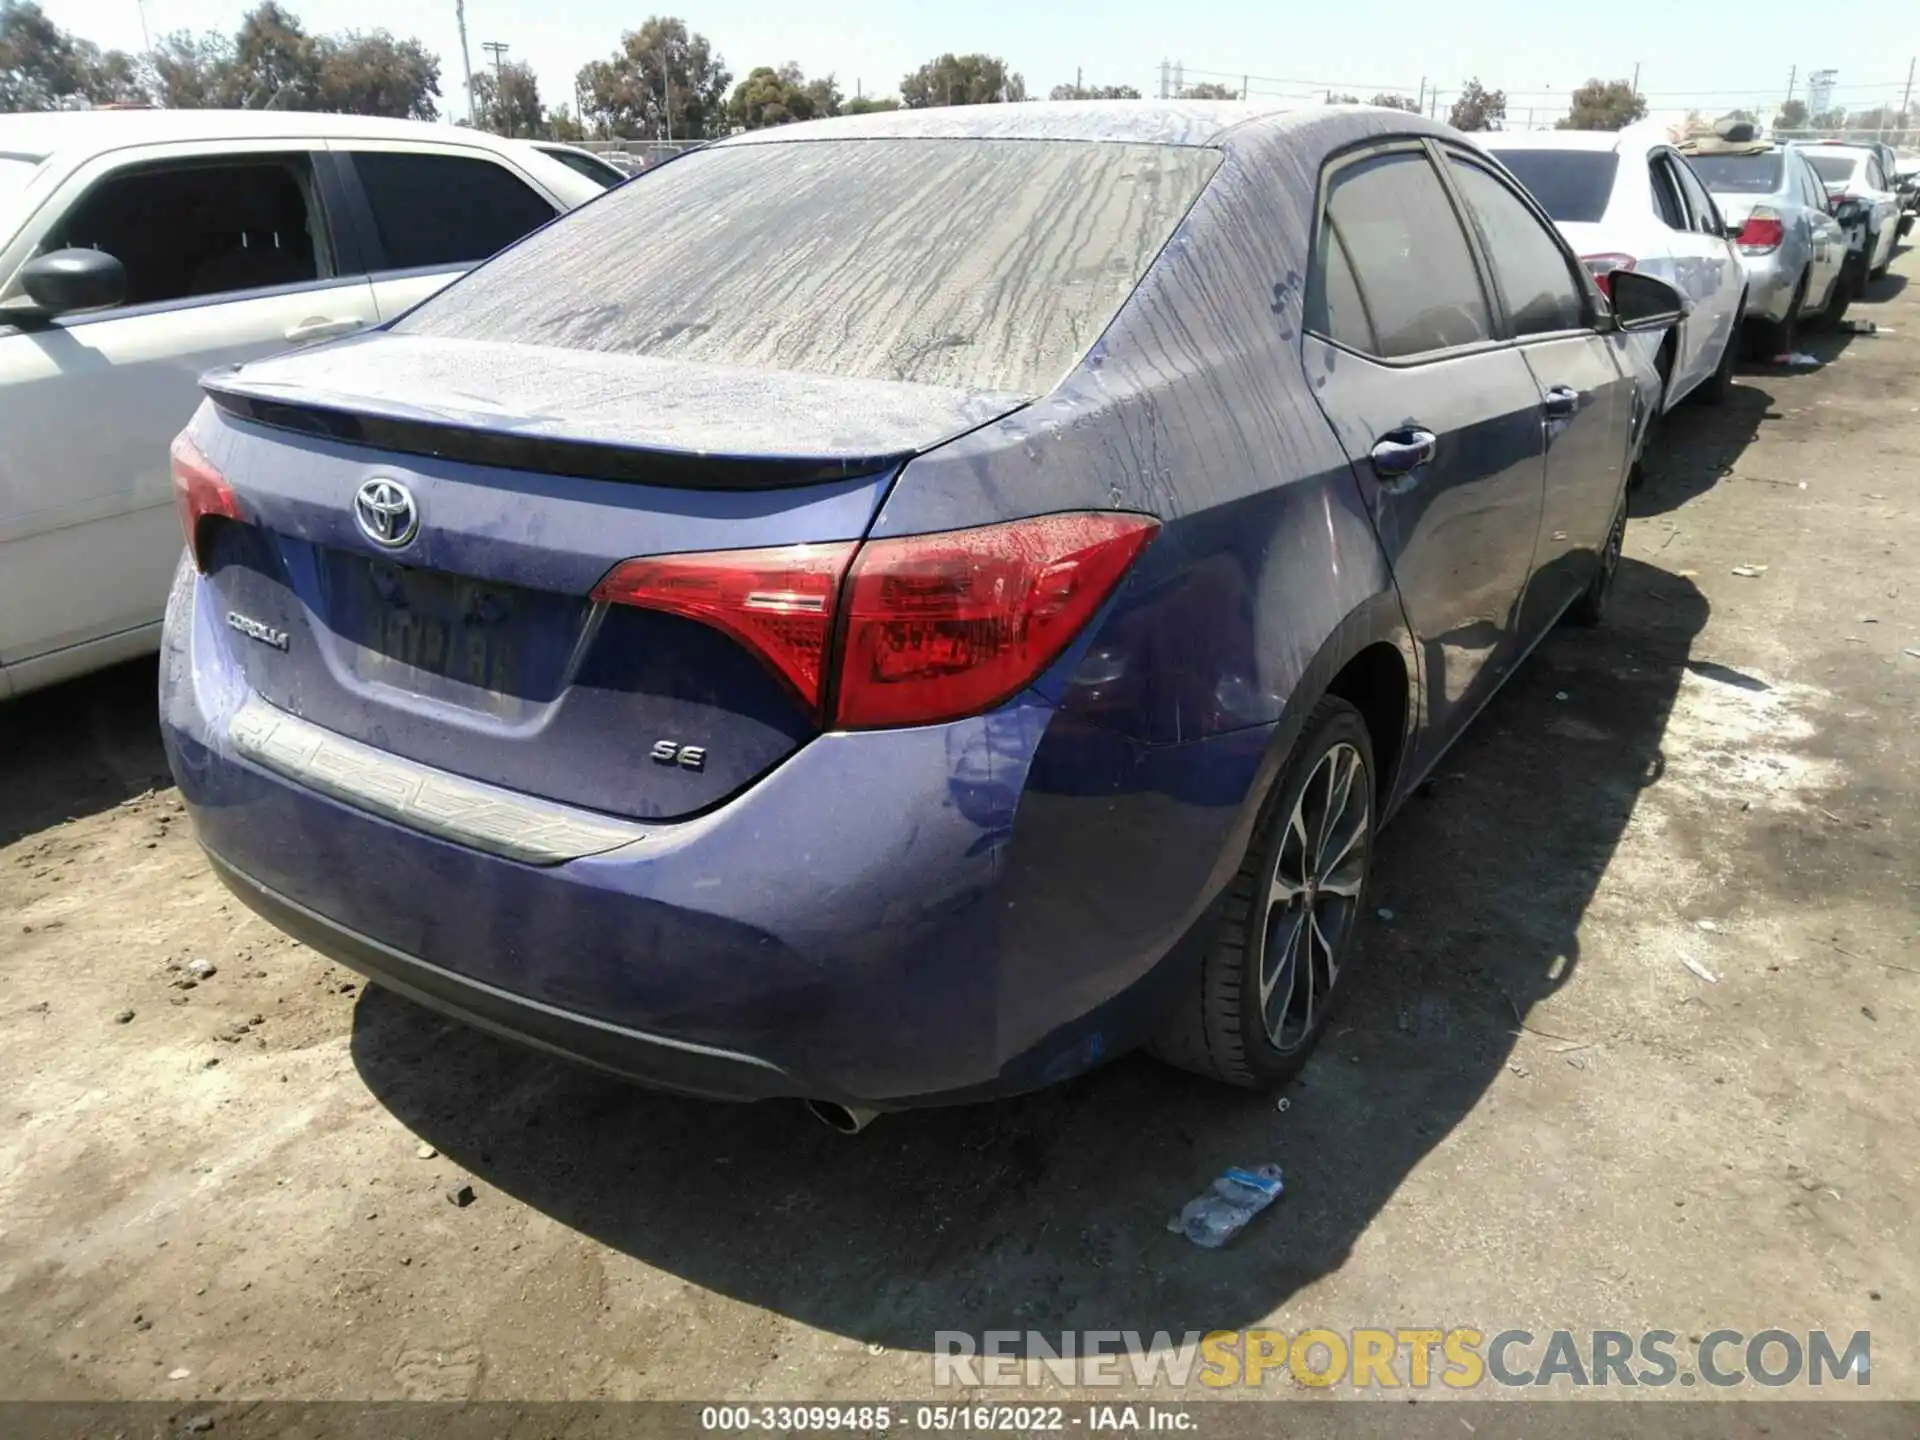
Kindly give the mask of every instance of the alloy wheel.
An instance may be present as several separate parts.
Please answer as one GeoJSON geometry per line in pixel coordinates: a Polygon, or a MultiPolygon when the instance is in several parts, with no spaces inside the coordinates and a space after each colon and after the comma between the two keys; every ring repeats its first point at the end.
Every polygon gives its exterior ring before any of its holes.
{"type": "Polygon", "coordinates": [[[1371,844],[1372,783],[1362,756],[1353,745],[1343,742],[1331,746],[1318,761],[1299,794],[1280,843],[1268,891],[1265,934],[1259,974],[1261,1016],[1268,1040],[1282,1055],[1298,1050],[1311,1038],[1332,997],[1346,940],[1356,922],[1371,844]]]}

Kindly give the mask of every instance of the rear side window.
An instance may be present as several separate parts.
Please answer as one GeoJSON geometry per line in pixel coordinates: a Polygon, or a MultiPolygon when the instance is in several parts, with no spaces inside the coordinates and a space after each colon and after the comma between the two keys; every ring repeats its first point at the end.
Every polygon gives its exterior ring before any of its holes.
{"type": "Polygon", "coordinates": [[[1372,157],[1339,169],[1331,182],[1313,267],[1324,313],[1306,318],[1331,337],[1353,345],[1352,330],[1345,335],[1332,328],[1339,283],[1338,257],[1347,260],[1373,334],[1370,352],[1390,359],[1476,343],[1492,336],[1488,305],[1458,217],[1424,153],[1400,152],[1372,157]]]}
{"type": "Polygon", "coordinates": [[[1649,161],[1650,180],[1656,213],[1670,229],[1686,231],[1689,227],[1686,210],[1677,182],[1663,157],[1657,156],[1649,161]]]}
{"type": "Polygon", "coordinates": [[[505,247],[554,218],[554,207],[503,167],[488,160],[430,153],[363,151],[352,155],[385,252],[384,269],[472,265],[505,247]]]}
{"type": "Polygon", "coordinates": [[[1551,218],[1560,223],[1595,223],[1605,216],[1618,168],[1618,155],[1610,151],[1493,148],[1493,153],[1522,183],[1551,218]]]}
{"type": "Polygon", "coordinates": [[[1696,175],[1711,193],[1769,195],[1782,190],[1784,156],[1779,151],[1765,153],[1730,155],[1696,155],[1689,158],[1696,175]]]}
{"type": "Polygon", "coordinates": [[[1697,232],[1719,236],[1724,228],[1717,209],[1708,193],[1685,160],[1669,157],[1667,161],[1683,190],[1690,217],[1690,227],[1697,232]]]}
{"type": "Polygon", "coordinates": [[[1051,390],[1103,332],[1204,187],[1220,156],[1200,148],[1076,142],[889,138],[735,144],[697,151],[647,171],[432,299],[397,325],[402,333],[538,345],[1032,395],[1051,390]]]}
{"type": "Polygon", "coordinates": [[[1857,161],[1851,156],[1834,154],[1808,156],[1809,162],[1824,183],[1829,185],[1850,183],[1857,161]]]}
{"type": "Polygon", "coordinates": [[[1587,324],[1586,301],[1567,259],[1554,236],[1500,180],[1478,166],[1450,156],[1451,171],[1483,237],[1485,248],[1507,307],[1515,336],[1541,335],[1582,328],[1587,324]]]}
{"type": "Polygon", "coordinates": [[[543,154],[567,166],[577,173],[606,187],[621,183],[627,176],[613,165],[589,154],[560,147],[549,148],[540,147],[543,154]]]}

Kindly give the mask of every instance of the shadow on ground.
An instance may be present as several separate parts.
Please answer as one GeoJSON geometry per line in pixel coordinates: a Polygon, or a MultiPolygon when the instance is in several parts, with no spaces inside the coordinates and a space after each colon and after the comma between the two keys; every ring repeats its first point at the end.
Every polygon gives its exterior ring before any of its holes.
{"type": "MultiPolygon", "coordinates": [[[[1781,419],[1773,395],[1765,386],[1765,375],[1781,373],[1766,367],[1744,367],[1740,377],[1720,404],[1708,405],[1690,398],[1662,417],[1648,441],[1643,465],[1644,481],[1630,496],[1630,514],[1642,518],[1672,511],[1730,476],[1746,448],[1753,443],[1763,422],[1781,419]]],[[[1822,344],[1844,346],[1847,336],[1831,335],[1817,337],[1822,344]]],[[[1795,342],[1808,353],[1818,353],[1811,337],[1795,342]]]]}
{"type": "Polygon", "coordinates": [[[154,659],[129,663],[0,705],[0,847],[66,820],[99,813],[148,790],[171,784],[157,723],[157,671],[154,659]]]}
{"type": "Polygon", "coordinates": [[[351,1053],[364,1080],[397,1117],[477,1178],[596,1240],[700,1286],[820,1328],[894,1348],[931,1349],[936,1328],[1199,1330],[1251,1322],[1340,1265],[1406,1176],[1477,1104],[1511,1058],[1521,1018],[1580,964],[1578,926],[1643,788],[1662,773],[1661,736],[1708,604],[1690,582],[1629,559],[1622,566],[1611,623],[1597,632],[1560,631],[1528,662],[1382,840],[1374,901],[1395,918],[1370,920],[1337,1026],[1278,1114],[1271,1099],[1220,1089],[1134,1057],[1058,1090],[1000,1104],[884,1117],[857,1139],[840,1138],[788,1103],[736,1108],[647,1094],[456,1026],[375,989],[357,1007],[351,1053]],[[1163,1230],[1167,1217],[1225,1166],[1268,1161],[1285,1167],[1289,1193],[1227,1252],[1203,1252],[1163,1230]]]}

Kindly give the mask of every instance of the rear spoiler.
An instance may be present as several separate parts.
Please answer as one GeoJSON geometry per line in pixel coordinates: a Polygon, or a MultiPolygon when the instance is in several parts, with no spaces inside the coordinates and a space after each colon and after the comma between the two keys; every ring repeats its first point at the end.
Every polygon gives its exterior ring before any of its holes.
{"type": "Polygon", "coordinates": [[[916,450],[833,456],[717,454],[630,446],[482,428],[436,419],[406,418],[335,407],[315,402],[273,399],[226,387],[210,375],[201,384],[217,409],[237,419],[283,431],[391,453],[560,476],[677,488],[710,490],[784,488],[881,473],[911,459],[916,450]]]}
{"type": "Polygon", "coordinates": [[[236,420],[349,446],[550,475],[690,489],[772,489],[874,475],[1027,405],[1027,395],[496,342],[458,341],[377,331],[209,373],[200,383],[215,407],[236,420]]]}

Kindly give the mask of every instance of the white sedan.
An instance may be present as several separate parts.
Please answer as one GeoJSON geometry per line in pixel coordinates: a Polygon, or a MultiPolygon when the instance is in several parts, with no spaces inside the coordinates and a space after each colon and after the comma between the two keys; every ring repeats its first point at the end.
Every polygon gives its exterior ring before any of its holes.
{"type": "Polygon", "coordinates": [[[1664,129],[1637,125],[1619,132],[1554,131],[1493,133],[1476,138],[1522,181],[1553,219],[1604,291],[1614,270],[1626,269],[1655,276],[1678,289],[1689,304],[1686,316],[1667,336],[1641,336],[1664,383],[1664,411],[1696,391],[1711,402],[1726,394],[1737,352],[1737,336],[1747,298],[1744,270],[1724,219],[1684,157],[1668,142],[1664,129]]]}
{"type": "Polygon", "coordinates": [[[169,473],[168,442],[195,410],[203,371],[390,320],[492,253],[603,190],[605,184],[530,146],[466,129],[348,116],[264,111],[143,111],[0,115],[0,604],[0,699],[152,650],[181,541],[169,473]]]}
{"type": "Polygon", "coordinates": [[[1882,277],[1891,262],[1898,235],[1901,204],[1893,178],[1886,175],[1882,159],[1874,148],[1821,141],[1803,145],[1802,150],[1824,183],[1836,213],[1859,243],[1852,257],[1859,270],[1855,280],[1862,288],[1866,279],[1882,277]]]}

